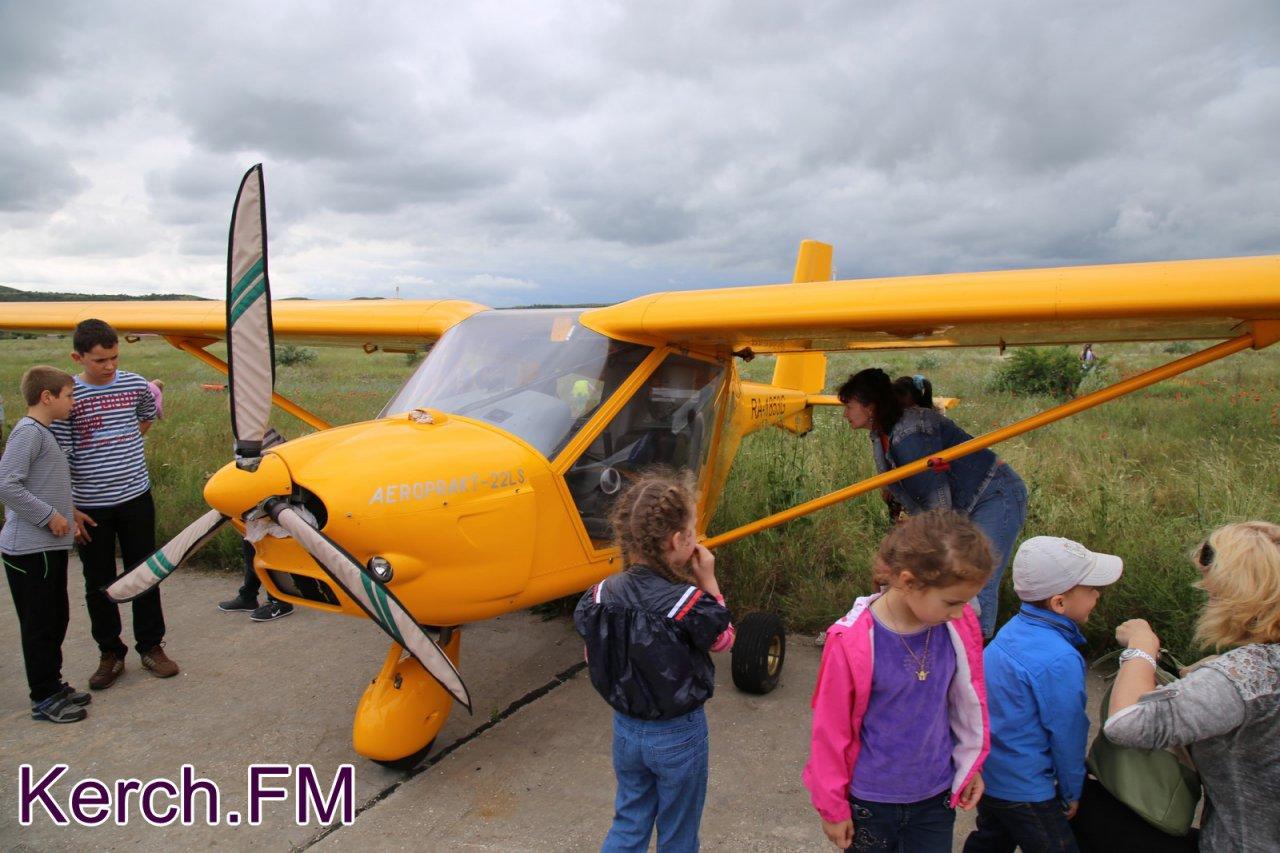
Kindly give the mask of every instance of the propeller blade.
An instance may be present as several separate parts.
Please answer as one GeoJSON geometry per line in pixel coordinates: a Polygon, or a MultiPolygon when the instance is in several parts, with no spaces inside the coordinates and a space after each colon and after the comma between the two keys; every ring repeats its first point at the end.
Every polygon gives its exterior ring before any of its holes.
{"type": "Polygon", "coordinates": [[[410,652],[436,681],[470,712],[471,702],[468,691],[460,675],[447,655],[413,618],[390,590],[371,576],[355,558],[331,539],[311,525],[287,503],[281,501],[267,506],[274,520],[290,534],[316,561],[321,567],[392,639],[410,652]]]}
{"type": "Polygon", "coordinates": [[[264,187],[261,164],[257,164],[245,174],[237,194],[231,221],[227,263],[226,334],[231,416],[237,458],[255,458],[260,455],[271,407],[274,382],[274,346],[268,277],[264,187]]]}
{"type": "Polygon", "coordinates": [[[107,596],[116,603],[127,602],[147,592],[167,577],[184,561],[212,538],[212,537],[229,518],[212,509],[191,524],[159,550],[128,572],[119,577],[105,589],[107,596]]]}

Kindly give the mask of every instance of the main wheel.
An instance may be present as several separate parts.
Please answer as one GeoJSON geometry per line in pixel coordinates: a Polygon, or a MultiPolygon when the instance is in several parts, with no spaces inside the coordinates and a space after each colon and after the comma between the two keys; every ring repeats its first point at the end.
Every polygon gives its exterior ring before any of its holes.
{"type": "Polygon", "coordinates": [[[735,643],[731,655],[733,681],[736,687],[744,692],[763,695],[771,692],[777,685],[785,657],[785,631],[781,620],[776,614],[765,612],[755,612],[746,616],[737,626],[735,643]]]}

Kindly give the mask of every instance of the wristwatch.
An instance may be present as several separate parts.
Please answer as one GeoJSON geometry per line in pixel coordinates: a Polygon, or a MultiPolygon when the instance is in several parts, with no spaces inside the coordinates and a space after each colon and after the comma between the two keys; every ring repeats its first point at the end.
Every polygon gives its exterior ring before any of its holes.
{"type": "Polygon", "coordinates": [[[1142,649],[1134,648],[1128,648],[1121,653],[1118,661],[1122,664],[1130,660],[1137,659],[1146,660],[1154,669],[1158,668],[1157,660],[1148,653],[1142,649]]]}

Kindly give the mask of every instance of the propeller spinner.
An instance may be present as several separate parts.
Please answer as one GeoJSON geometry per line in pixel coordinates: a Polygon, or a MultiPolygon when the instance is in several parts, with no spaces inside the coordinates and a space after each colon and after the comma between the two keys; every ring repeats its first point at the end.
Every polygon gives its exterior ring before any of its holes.
{"type": "MultiPolygon", "coordinates": [[[[230,412],[235,444],[235,467],[251,476],[257,473],[265,451],[282,439],[268,425],[274,382],[274,347],[267,262],[264,188],[261,163],[251,168],[243,177],[234,205],[229,237],[226,308],[230,412]]],[[[250,511],[268,513],[365,612],[384,632],[416,658],[426,671],[463,706],[472,711],[468,690],[452,662],[391,591],[369,573],[356,558],[314,526],[290,502],[288,491],[269,495],[250,511]]],[[[106,594],[117,603],[130,600],[151,589],[212,538],[230,518],[213,509],[188,526],[162,548],[107,587],[106,594]]],[[[278,488],[277,477],[266,478],[278,488]]]]}

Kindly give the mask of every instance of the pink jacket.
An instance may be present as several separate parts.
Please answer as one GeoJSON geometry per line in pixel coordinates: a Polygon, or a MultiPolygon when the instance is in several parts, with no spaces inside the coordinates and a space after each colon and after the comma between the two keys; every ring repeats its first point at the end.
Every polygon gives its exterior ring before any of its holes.
{"type": "MultiPolygon", "coordinates": [[[[811,803],[825,821],[837,824],[851,818],[848,790],[860,748],[860,730],[870,697],[874,662],[873,621],[868,607],[878,594],[857,599],[851,611],[829,628],[812,701],[813,716],[810,756],[802,778],[811,795],[811,803]]],[[[972,610],[967,605],[961,618],[945,623],[956,654],[956,672],[948,691],[949,717],[955,745],[952,757],[955,768],[951,804],[954,808],[962,790],[980,769],[990,748],[986,690],[983,678],[983,643],[980,625],[972,610]]]]}

